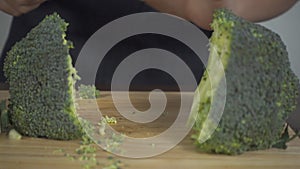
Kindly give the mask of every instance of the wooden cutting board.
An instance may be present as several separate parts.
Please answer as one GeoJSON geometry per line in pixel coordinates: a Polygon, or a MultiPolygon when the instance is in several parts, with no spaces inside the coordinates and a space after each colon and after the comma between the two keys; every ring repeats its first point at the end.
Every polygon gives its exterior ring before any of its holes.
{"type": "MultiPolygon", "coordinates": [[[[183,141],[170,151],[155,157],[144,159],[131,159],[113,156],[113,155],[104,151],[99,147],[97,153],[97,160],[101,163],[109,163],[107,158],[111,156],[122,161],[122,168],[127,169],[218,169],[269,169],[300,169],[300,138],[296,139],[289,143],[286,150],[273,149],[261,151],[248,152],[242,155],[232,156],[206,154],[197,152],[190,137],[188,135],[183,141]]],[[[0,134],[0,169],[54,169],[78,169],[82,168],[82,162],[78,160],[72,161],[64,154],[75,154],[74,152],[80,145],[78,140],[72,141],[60,141],[23,137],[20,141],[13,140],[9,140],[5,134],[0,134]],[[62,149],[65,152],[57,152],[62,149]]],[[[167,129],[173,122],[177,115],[180,101],[179,93],[167,93],[168,101],[166,111],[160,118],[148,124],[138,126],[123,117],[117,112],[112,100],[110,92],[102,92],[102,97],[97,100],[100,109],[104,115],[113,116],[117,118],[118,124],[111,126],[116,130],[132,137],[148,137],[156,135],[167,129]]],[[[131,92],[130,97],[133,104],[136,108],[142,111],[148,109],[150,105],[148,101],[148,92],[131,92]]],[[[8,91],[0,91],[0,100],[8,98],[8,91]]],[[[100,164],[97,168],[102,168],[100,164]]]]}

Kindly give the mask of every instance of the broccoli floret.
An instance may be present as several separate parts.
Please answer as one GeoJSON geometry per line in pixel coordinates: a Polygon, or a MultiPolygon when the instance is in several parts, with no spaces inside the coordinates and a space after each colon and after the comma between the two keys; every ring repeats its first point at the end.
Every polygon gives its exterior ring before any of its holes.
{"type": "Polygon", "coordinates": [[[8,132],[11,127],[11,125],[9,121],[7,110],[6,102],[7,102],[6,100],[2,100],[1,102],[0,100],[0,134],[6,132],[8,132]]]}
{"type": "Polygon", "coordinates": [[[200,151],[205,152],[235,155],[246,151],[266,149],[270,148],[277,143],[283,132],[288,115],[296,109],[296,100],[298,95],[299,81],[297,77],[291,69],[286,48],[279,35],[260,25],[249,22],[235,15],[231,11],[224,9],[219,9],[215,11],[212,26],[214,31],[210,41],[210,57],[208,62],[207,69],[218,83],[222,78],[226,78],[226,101],[222,117],[214,133],[210,136],[208,140],[202,143],[200,137],[205,135],[206,130],[202,130],[205,126],[211,124],[205,122],[208,118],[210,107],[216,93],[224,88],[219,86],[212,89],[210,78],[206,70],[197,89],[197,94],[194,101],[199,105],[193,111],[197,111],[196,122],[194,126],[195,133],[193,136],[200,151]],[[218,59],[223,63],[225,75],[220,71],[214,67],[218,59]]]}
{"type": "Polygon", "coordinates": [[[8,134],[9,139],[14,140],[21,140],[22,139],[22,135],[15,130],[16,129],[11,129],[8,134]]]}
{"type": "Polygon", "coordinates": [[[77,94],[77,98],[80,99],[95,99],[100,97],[100,91],[98,90],[97,89],[95,85],[84,85],[82,84],[78,86],[78,89],[76,93],[77,94]]]}
{"type": "Polygon", "coordinates": [[[55,13],[47,17],[38,25],[34,28],[19,42],[17,42],[7,54],[4,65],[4,73],[8,80],[10,96],[9,111],[9,117],[14,128],[23,135],[35,137],[43,137],[53,139],[66,140],[80,138],[82,134],[82,130],[77,116],[74,102],[75,92],[74,84],[77,76],[76,71],[72,65],[71,57],[68,50],[73,46],[71,42],[65,39],[67,27],[68,24],[55,13]]]}

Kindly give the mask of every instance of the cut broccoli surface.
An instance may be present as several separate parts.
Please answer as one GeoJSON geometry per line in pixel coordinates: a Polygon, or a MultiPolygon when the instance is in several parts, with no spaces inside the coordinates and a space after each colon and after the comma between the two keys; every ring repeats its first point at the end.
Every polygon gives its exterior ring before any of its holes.
{"type": "Polygon", "coordinates": [[[77,77],[76,72],[72,65],[71,57],[68,50],[73,46],[71,42],[65,39],[67,27],[68,24],[55,13],[46,18],[38,25],[29,32],[25,38],[15,44],[7,54],[4,65],[4,73],[8,80],[10,96],[9,111],[9,117],[14,128],[23,135],[37,137],[42,137],[54,139],[66,140],[80,138],[82,134],[82,130],[76,112],[74,101],[74,97],[75,93],[74,86],[77,77]]]}
{"type": "Polygon", "coordinates": [[[204,152],[226,154],[239,154],[246,151],[266,149],[270,148],[277,143],[283,132],[288,115],[296,109],[296,100],[298,95],[299,81],[297,77],[291,69],[286,48],[279,35],[260,25],[249,22],[235,15],[231,11],[224,9],[217,9],[214,14],[214,19],[212,25],[214,32],[210,40],[210,56],[207,67],[207,70],[213,70],[214,62],[219,59],[223,64],[225,75],[220,72],[213,71],[212,76],[226,79],[226,98],[225,105],[222,117],[215,131],[208,140],[202,143],[199,137],[205,134],[206,130],[202,130],[205,126],[208,115],[212,101],[216,92],[223,89],[221,87],[211,88],[211,82],[207,71],[204,74],[198,88],[200,100],[198,104],[197,110],[196,122],[194,126],[195,133],[193,136],[200,151],[204,152]]]}

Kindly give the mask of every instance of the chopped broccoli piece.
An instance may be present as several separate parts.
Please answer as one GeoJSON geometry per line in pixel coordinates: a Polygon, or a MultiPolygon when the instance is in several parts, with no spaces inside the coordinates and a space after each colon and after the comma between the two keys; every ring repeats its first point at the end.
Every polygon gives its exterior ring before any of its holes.
{"type": "Polygon", "coordinates": [[[214,14],[214,19],[211,25],[214,31],[210,41],[210,56],[206,70],[214,70],[214,62],[219,59],[223,63],[225,75],[220,72],[213,71],[214,79],[226,78],[226,101],[222,117],[215,131],[206,142],[202,143],[199,139],[200,135],[205,135],[204,125],[209,123],[205,123],[208,118],[208,114],[214,96],[218,90],[223,90],[219,87],[212,89],[207,71],[205,73],[197,89],[200,97],[199,105],[196,109],[197,114],[194,129],[196,134],[193,136],[200,151],[204,152],[226,154],[233,155],[242,153],[246,151],[266,149],[270,148],[280,140],[288,115],[295,110],[298,96],[299,81],[297,77],[291,69],[286,48],[279,35],[260,25],[249,22],[235,15],[231,11],[224,9],[217,9],[214,14]]]}
{"type": "Polygon", "coordinates": [[[11,127],[11,126],[8,115],[7,109],[6,108],[1,110],[0,108],[0,134],[1,132],[5,133],[3,132],[8,132],[11,127]]]}
{"type": "Polygon", "coordinates": [[[7,112],[6,100],[2,100],[1,102],[0,100],[0,135],[3,131],[4,134],[4,132],[8,132],[10,127],[10,124],[7,112]]]}
{"type": "Polygon", "coordinates": [[[65,39],[67,27],[68,24],[55,13],[47,17],[38,25],[29,32],[25,38],[15,44],[7,54],[4,65],[4,73],[8,80],[10,96],[9,111],[9,117],[14,128],[23,135],[35,137],[43,137],[53,139],[66,140],[80,138],[83,132],[79,122],[74,103],[75,91],[74,85],[77,77],[75,68],[72,65],[71,57],[68,50],[73,46],[71,42],[65,39]]]}
{"type": "Polygon", "coordinates": [[[11,129],[9,132],[8,137],[9,135],[9,139],[14,140],[21,140],[22,139],[22,135],[15,130],[16,129],[11,129]]]}
{"type": "Polygon", "coordinates": [[[77,92],[77,98],[82,99],[95,99],[100,97],[100,91],[94,86],[96,85],[86,85],[80,84],[82,85],[79,85],[77,92]]]}
{"type": "Polygon", "coordinates": [[[5,110],[6,110],[6,100],[1,100],[0,103],[0,113],[5,110]]]}

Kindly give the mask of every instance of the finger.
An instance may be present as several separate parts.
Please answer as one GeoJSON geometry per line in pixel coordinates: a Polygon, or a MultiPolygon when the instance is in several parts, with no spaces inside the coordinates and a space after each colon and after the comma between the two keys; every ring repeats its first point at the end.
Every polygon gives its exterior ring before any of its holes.
{"type": "Polygon", "coordinates": [[[40,4],[46,1],[44,0],[4,0],[5,2],[13,8],[17,8],[21,6],[25,6],[32,5],[40,4]]]}
{"type": "Polygon", "coordinates": [[[33,5],[28,5],[20,6],[17,10],[19,13],[24,14],[29,12],[35,9],[40,6],[40,4],[37,4],[33,5]]]}
{"type": "Polygon", "coordinates": [[[21,15],[21,13],[13,8],[8,4],[4,1],[0,1],[0,10],[10,15],[17,16],[21,15]]]}
{"type": "Polygon", "coordinates": [[[22,6],[26,6],[31,5],[29,6],[34,5],[41,4],[47,0],[19,0],[20,2],[18,3],[22,6]]]}

